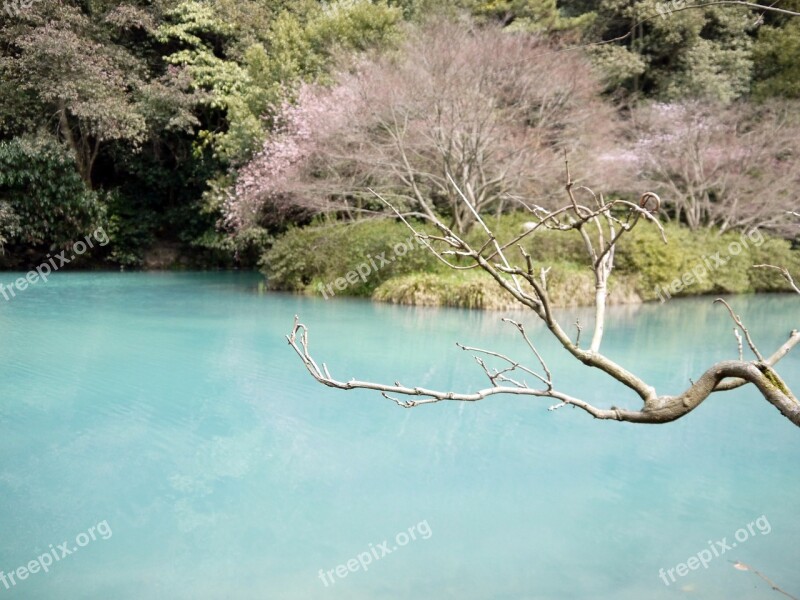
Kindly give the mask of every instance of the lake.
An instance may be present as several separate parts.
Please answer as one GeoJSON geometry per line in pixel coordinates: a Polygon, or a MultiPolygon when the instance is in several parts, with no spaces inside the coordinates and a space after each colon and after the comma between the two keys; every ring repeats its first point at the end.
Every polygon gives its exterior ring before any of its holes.
{"type": "MultiPolygon", "coordinates": [[[[596,421],[577,409],[548,410],[551,400],[495,397],[476,403],[441,403],[404,410],[373,392],[331,390],[314,382],[284,339],[297,313],[309,327],[312,354],[336,376],[463,390],[485,387],[485,374],[454,342],[493,348],[530,360],[514,331],[499,321],[504,314],[380,305],[360,300],[324,299],[258,292],[258,277],[251,274],[87,274],[57,274],[0,303],[0,501],[0,598],[162,599],[505,599],[782,598],[754,574],[734,568],[733,560],[750,565],[800,598],[800,432],[750,387],[712,397],[686,418],[666,426],[649,426],[596,421]]],[[[680,391],[714,361],[738,356],[729,316],[710,297],[610,309],[603,351],[667,393],[680,391]]],[[[633,395],[569,359],[544,334],[531,315],[520,313],[549,363],[559,389],[602,405],[638,406],[633,395]]],[[[770,354],[800,322],[800,297],[775,295],[730,298],[765,354],[770,354]]],[[[800,392],[800,348],[777,368],[791,387],[800,392]]],[[[585,310],[562,311],[565,324],[592,319],[585,310]]],[[[20,275],[3,273],[0,281],[8,283],[20,275]]]]}

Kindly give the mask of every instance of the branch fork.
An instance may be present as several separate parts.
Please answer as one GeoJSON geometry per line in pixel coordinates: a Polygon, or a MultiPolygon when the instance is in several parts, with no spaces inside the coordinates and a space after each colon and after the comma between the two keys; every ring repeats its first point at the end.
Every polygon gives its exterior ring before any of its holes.
{"type": "MultiPolygon", "coordinates": [[[[507,318],[502,320],[515,328],[538,366],[534,369],[508,356],[492,350],[457,344],[459,348],[470,353],[489,381],[489,387],[474,392],[460,393],[394,384],[390,385],[352,379],[346,382],[335,379],[323,362],[321,368],[309,353],[308,328],[295,317],[294,326],[287,339],[311,375],[320,383],[338,389],[365,389],[377,391],[400,407],[407,408],[444,401],[476,402],[495,395],[509,395],[546,398],[557,401],[547,410],[554,411],[567,406],[577,407],[597,419],[654,424],[671,422],[691,412],[713,393],[727,391],[751,384],[785,417],[800,428],[800,403],[775,370],[774,366],[800,342],[800,332],[793,330],[786,341],[768,358],[764,358],[741,318],[724,299],[714,301],[726,308],[733,322],[738,352],[737,360],[722,361],[712,365],[680,394],[659,396],[653,386],[602,353],[608,281],[613,271],[616,246],[621,238],[643,221],[656,226],[666,243],[663,227],[655,216],[662,202],[654,192],[643,193],[638,203],[616,200],[608,202],[587,187],[574,187],[565,158],[567,174],[566,191],[570,202],[562,208],[548,212],[537,206],[529,208],[537,221],[523,233],[504,243],[500,242],[451,177],[450,181],[487,237],[476,249],[432,215],[428,216],[441,235],[428,235],[419,231],[381,195],[373,191],[439,260],[456,270],[482,269],[523,306],[530,309],[569,354],[585,365],[603,372],[639,397],[642,405],[638,411],[615,407],[602,408],[556,389],[551,370],[520,322],[507,318]],[[574,342],[556,318],[547,291],[548,267],[536,270],[533,259],[520,242],[527,236],[534,235],[540,228],[577,232],[582,238],[588,262],[595,275],[595,314],[591,341],[588,350],[580,347],[583,326],[577,321],[574,342]],[[506,250],[516,245],[524,266],[515,265],[509,258],[506,250]],[[576,191],[589,195],[591,206],[579,202],[576,191]],[[756,358],[752,361],[744,360],[744,343],[756,358]],[[469,264],[454,264],[447,259],[455,255],[469,264]],[[489,367],[487,359],[501,362],[501,368],[489,367]],[[620,217],[620,210],[627,211],[627,217],[620,217]],[[412,397],[402,401],[399,396],[412,397]]],[[[800,291],[786,269],[770,265],[756,265],[779,271],[800,295],[800,291]]]]}

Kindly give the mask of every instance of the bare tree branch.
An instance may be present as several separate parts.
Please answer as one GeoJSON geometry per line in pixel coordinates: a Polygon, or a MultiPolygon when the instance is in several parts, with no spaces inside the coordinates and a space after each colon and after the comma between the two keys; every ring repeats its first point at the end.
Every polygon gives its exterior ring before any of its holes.
{"type": "MultiPolygon", "coordinates": [[[[326,386],[344,390],[365,389],[377,391],[403,408],[409,408],[444,401],[476,402],[494,395],[514,395],[552,398],[559,401],[559,405],[551,406],[549,410],[568,405],[578,407],[598,419],[654,424],[671,422],[691,412],[711,394],[719,383],[729,377],[739,378],[756,385],[768,401],[795,425],[800,426],[800,405],[769,365],[737,361],[725,361],[718,363],[708,370],[681,395],[660,397],[641,410],[635,411],[617,408],[602,409],[582,400],[551,388],[549,382],[542,388],[534,388],[515,382],[510,386],[498,385],[494,379],[491,387],[469,393],[436,390],[420,387],[410,387],[399,384],[389,385],[353,379],[346,382],[333,378],[325,364],[320,368],[308,352],[308,329],[296,317],[293,330],[286,338],[314,379],[326,386]],[[390,394],[418,397],[418,399],[401,401],[390,394]]],[[[502,355],[497,355],[517,367],[516,362],[502,355]]],[[[792,346],[800,340],[800,335],[794,335],[792,346]]],[[[485,372],[492,378],[487,368],[485,372]]]]}
{"type": "Polygon", "coordinates": [[[741,330],[744,335],[749,347],[758,360],[760,362],[764,362],[763,358],[757,347],[755,345],[750,336],[749,330],[744,325],[739,315],[735,314],[733,310],[725,300],[718,298],[714,302],[723,304],[727,309],[732,319],[735,323],[739,330],[741,330]]]}
{"type": "MultiPolygon", "coordinates": [[[[488,274],[508,293],[542,320],[547,329],[572,356],[587,366],[598,369],[638,395],[642,403],[642,409],[602,408],[557,389],[550,370],[520,322],[503,319],[514,326],[541,367],[541,371],[530,368],[504,354],[489,350],[458,344],[461,349],[471,352],[491,384],[488,388],[466,393],[405,386],[397,382],[390,385],[352,379],[346,382],[332,378],[324,362],[321,369],[309,353],[307,327],[297,319],[287,340],[313,377],[322,384],[339,389],[366,389],[378,391],[386,398],[406,408],[448,400],[474,402],[496,395],[517,395],[554,399],[558,403],[549,407],[551,411],[568,405],[579,408],[598,419],[643,423],[664,423],[673,421],[691,412],[713,393],[737,388],[749,383],[754,385],[765,399],[795,425],[800,426],[800,403],[773,368],[800,340],[800,332],[793,330],[787,341],[765,361],[742,320],[723,299],[716,300],[725,306],[734,322],[739,352],[738,360],[721,361],[711,366],[683,392],[677,395],[658,395],[654,387],[601,353],[600,348],[604,327],[606,295],[603,291],[613,270],[614,250],[622,235],[632,230],[643,216],[659,225],[647,206],[652,199],[659,208],[660,200],[656,194],[643,194],[639,204],[605,201],[587,189],[597,209],[579,204],[568,173],[566,189],[570,204],[554,211],[536,211],[539,220],[533,230],[539,227],[578,232],[584,242],[588,263],[594,271],[598,290],[595,296],[595,319],[593,340],[588,351],[579,347],[580,334],[574,343],[555,318],[547,291],[546,269],[536,271],[531,256],[520,246],[523,265],[516,265],[504,251],[510,244],[500,244],[476,210],[473,218],[484,228],[486,239],[477,250],[434,217],[433,221],[442,236],[428,236],[419,233],[391,204],[387,204],[428,248],[447,263],[443,255],[449,253],[465,259],[488,274]],[[742,334],[757,360],[743,361],[742,334]],[[490,357],[505,364],[504,368],[491,368],[483,358],[490,357]],[[531,376],[537,385],[533,387],[513,373],[531,376]],[[619,216],[620,207],[629,210],[627,218],[619,216]],[[401,400],[396,396],[411,396],[415,399],[401,400]],[[488,256],[484,253],[491,247],[493,251],[488,256]]],[[[461,194],[462,203],[470,203],[469,194],[461,194]]]]}
{"type": "Polygon", "coordinates": [[[737,570],[744,571],[748,571],[753,573],[767,583],[772,589],[789,598],[792,600],[800,600],[797,597],[790,594],[781,588],[762,573],[751,566],[739,561],[730,561],[737,570]]]}

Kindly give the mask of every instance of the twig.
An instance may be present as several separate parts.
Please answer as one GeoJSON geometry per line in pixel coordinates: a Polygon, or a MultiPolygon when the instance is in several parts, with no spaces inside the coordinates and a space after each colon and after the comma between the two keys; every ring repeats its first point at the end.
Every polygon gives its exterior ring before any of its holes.
{"type": "Polygon", "coordinates": [[[503,318],[502,321],[511,324],[517,328],[528,346],[535,355],[546,375],[546,380],[542,380],[550,387],[552,387],[552,375],[544,360],[527,335],[523,325],[509,318],[503,318]]]}
{"type": "Polygon", "coordinates": [[[743,360],[743,343],[741,335],[738,329],[734,327],[733,331],[735,336],[737,340],[739,360],[743,360]]]}
{"type": "Polygon", "coordinates": [[[718,298],[713,302],[723,304],[727,309],[731,317],[737,326],[744,334],[747,341],[748,345],[758,360],[758,361],[763,363],[764,361],[763,357],[751,339],[748,329],[744,325],[739,315],[736,315],[730,305],[723,299],[718,298]]]}
{"type": "MultiPolygon", "coordinates": [[[[773,367],[793,348],[800,342],[800,331],[794,329],[790,334],[788,339],[765,361],[765,366],[773,367]]],[[[735,378],[733,379],[727,379],[721,382],[714,388],[713,392],[730,391],[749,383],[742,379],[735,378]]]]}
{"type": "Polygon", "coordinates": [[[758,265],[754,265],[753,268],[757,268],[772,269],[780,272],[787,281],[792,288],[796,293],[800,294],[800,289],[794,280],[791,274],[787,268],[773,265],[763,264],[758,265]]]}
{"type": "Polygon", "coordinates": [[[730,561],[737,570],[744,571],[750,571],[762,579],[775,591],[793,600],[800,600],[797,597],[790,594],[781,588],[771,580],[759,571],[751,566],[739,561],[730,561]]]}

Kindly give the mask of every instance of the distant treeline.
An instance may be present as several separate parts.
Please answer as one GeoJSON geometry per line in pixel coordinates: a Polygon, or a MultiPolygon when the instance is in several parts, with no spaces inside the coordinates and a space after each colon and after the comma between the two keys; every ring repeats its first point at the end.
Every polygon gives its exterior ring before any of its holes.
{"type": "MultiPolygon", "coordinates": [[[[460,231],[470,231],[472,218],[459,196],[464,192],[477,210],[496,215],[560,202],[566,153],[577,180],[601,194],[636,197],[647,189],[663,196],[662,217],[696,230],[764,229],[793,240],[798,228],[785,214],[795,207],[799,173],[800,16],[728,5],[693,7],[649,0],[556,2],[547,0],[446,1],[428,0],[318,2],[313,0],[87,1],[40,0],[3,4],[0,31],[0,267],[25,269],[103,226],[111,242],[74,262],[78,266],[253,268],[280,235],[293,226],[354,220],[386,212],[372,189],[403,211],[445,219],[460,231]]],[[[800,12],[800,0],[788,0],[780,8],[800,12]]]]}

